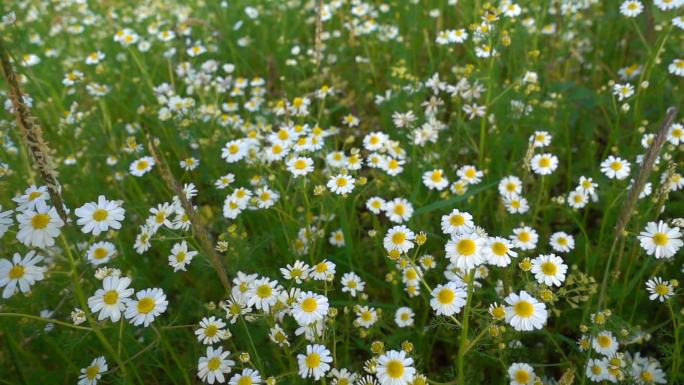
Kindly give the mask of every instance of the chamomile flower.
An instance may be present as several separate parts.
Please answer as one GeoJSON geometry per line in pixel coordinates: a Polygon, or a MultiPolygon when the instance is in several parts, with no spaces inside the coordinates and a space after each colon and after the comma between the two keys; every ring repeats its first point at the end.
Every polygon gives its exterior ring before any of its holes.
{"type": "Polygon", "coordinates": [[[674,294],[674,288],[671,282],[663,279],[659,277],[655,277],[650,279],[646,282],[646,286],[649,293],[649,300],[658,300],[661,302],[663,302],[669,298],[674,294]]]}
{"type": "Polygon", "coordinates": [[[532,267],[531,271],[539,283],[542,283],[548,286],[561,286],[563,281],[565,280],[567,269],[568,268],[561,258],[553,254],[541,255],[533,260],[532,261],[532,267]]]}
{"type": "Polygon", "coordinates": [[[152,288],[140,291],[135,294],[135,299],[126,299],[126,305],[125,316],[134,326],[142,325],[147,328],[151,322],[162,313],[166,311],[168,304],[166,296],[161,288],[152,288]]]}
{"type": "Polygon", "coordinates": [[[609,178],[612,179],[622,180],[628,177],[630,173],[630,163],[618,157],[611,155],[600,164],[601,171],[609,178]]]}
{"type": "Polygon", "coordinates": [[[457,171],[457,176],[462,180],[470,184],[476,184],[481,182],[483,176],[483,172],[478,170],[472,165],[466,165],[461,167],[457,171]]]}
{"type": "Polygon", "coordinates": [[[105,357],[101,356],[94,359],[89,366],[80,370],[78,385],[96,385],[101,378],[103,373],[108,370],[108,366],[105,357]]]}
{"type": "Polygon", "coordinates": [[[523,226],[513,230],[513,234],[511,237],[511,239],[514,244],[516,248],[523,250],[531,250],[535,248],[538,240],[538,234],[535,230],[528,226],[523,226]]]}
{"type": "Polygon", "coordinates": [[[235,364],[233,360],[228,359],[231,351],[223,351],[223,347],[214,348],[210,346],[207,349],[206,356],[200,357],[198,361],[197,372],[198,377],[204,382],[211,384],[215,382],[224,384],[225,380],[224,374],[230,373],[235,364]]]}
{"type": "Polygon", "coordinates": [[[445,244],[446,255],[459,269],[470,270],[485,262],[485,254],[484,250],[486,246],[487,239],[474,232],[457,235],[445,244]]]}
{"type": "Polygon", "coordinates": [[[663,221],[657,222],[649,222],[644,230],[640,234],[638,238],[642,247],[648,255],[654,255],[656,259],[667,258],[673,257],[684,244],[681,239],[682,235],[678,227],[670,227],[663,221]]]}
{"type": "Polygon", "coordinates": [[[414,209],[411,203],[407,200],[403,198],[397,198],[385,203],[384,208],[386,214],[390,220],[395,223],[401,223],[405,222],[409,220],[413,214],[414,209]]]}
{"type": "Polygon", "coordinates": [[[441,284],[437,286],[432,290],[430,304],[436,315],[444,315],[449,316],[458,313],[465,304],[467,295],[466,291],[463,287],[457,286],[456,282],[449,282],[446,284],[441,284]]]}
{"type": "Polygon", "coordinates": [[[23,259],[19,253],[14,253],[12,260],[4,259],[0,259],[0,287],[4,287],[2,298],[9,298],[17,292],[28,293],[32,285],[36,282],[44,279],[44,274],[48,268],[36,265],[43,260],[43,256],[37,255],[35,251],[30,250],[23,259]]]}
{"type": "Polygon", "coordinates": [[[414,362],[412,358],[406,356],[406,352],[402,350],[400,351],[391,350],[378,357],[376,375],[381,385],[407,385],[413,381],[416,373],[415,369],[413,366],[414,362]]]}
{"type": "Polygon", "coordinates": [[[369,328],[373,326],[377,322],[378,318],[378,313],[374,308],[366,306],[360,306],[355,309],[355,313],[357,317],[355,321],[360,326],[365,328],[369,328]]]}
{"type": "Polygon", "coordinates": [[[267,278],[261,278],[252,282],[246,294],[247,298],[247,306],[256,306],[256,309],[268,312],[272,306],[277,303],[279,294],[282,289],[278,282],[270,280],[267,278]]]}
{"type": "Polygon", "coordinates": [[[514,214],[522,214],[526,213],[529,209],[529,204],[526,198],[516,194],[510,194],[504,197],[504,205],[509,213],[514,214]]]}
{"type": "Polygon", "coordinates": [[[484,247],[483,252],[489,264],[502,267],[508,266],[511,262],[511,258],[516,258],[518,254],[514,251],[512,242],[502,237],[492,237],[488,239],[486,247],[484,247]]]}
{"type": "Polygon", "coordinates": [[[310,292],[304,292],[299,295],[296,303],[292,306],[292,314],[295,319],[302,327],[324,319],[327,314],[329,307],[328,299],[324,296],[310,292]]]}
{"type": "Polygon", "coordinates": [[[608,370],[607,365],[605,359],[597,359],[593,358],[588,360],[585,372],[587,377],[594,382],[600,382],[606,380],[608,375],[608,370]]]}
{"type": "Polygon", "coordinates": [[[314,170],[313,161],[311,158],[305,157],[295,157],[290,159],[287,163],[287,167],[288,171],[292,173],[296,177],[306,175],[314,170]]]}
{"type": "Polygon", "coordinates": [[[678,123],[674,123],[670,125],[667,139],[670,143],[676,146],[680,144],[684,144],[684,125],[678,123]]]}
{"type": "Polygon", "coordinates": [[[394,319],[397,326],[401,328],[413,326],[414,322],[414,318],[415,314],[411,308],[407,307],[401,307],[396,310],[394,319]]]}
{"type": "Polygon", "coordinates": [[[215,185],[218,189],[224,189],[228,187],[235,181],[235,177],[233,173],[229,173],[225,175],[220,177],[216,180],[215,185]]]}
{"type": "Polygon", "coordinates": [[[589,196],[585,193],[579,190],[575,190],[568,194],[567,202],[569,206],[575,209],[579,209],[585,207],[589,201],[589,196]]]}
{"type": "Polygon", "coordinates": [[[154,167],[155,163],[154,158],[149,156],[145,156],[131,163],[129,170],[131,174],[137,177],[141,177],[148,172],[154,167]]]}
{"type": "Polygon", "coordinates": [[[224,321],[218,318],[213,316],[209,317],[204,317],[199,324],[200,327],[195,331],[198,341],[206,345],[210,345],[215,344],[230,337],[230,333],[227,329],[223,329],[227,326],[224,321]]]}
{"type": "Polygon", "coordinates": [[[171,255],[168,256],[168,260],[169,264],[174,269],[174,273],[180,270],[185,271],[187,266],[198,253],[197,251],[189,250],[186,241],[182,241],[181,243],[175,243],[171,250],[171,255]]]}
{"type": "Polygon", "coordinates": [[[16,236],[17,240],[26,246],[42,248],[49,247],[54,245],[54,240],[60,233],[60,228],[65,224],[59,216],[55,208],[46,205],[45,201],[37,201],[33,209],[27,209],[17,215],[17,221],[19,224],[19,230],[16,236]]]}
{"type": "Polygon", "coordinates": [[[133,288],[128,288],[132,280],[127,277],[120,277],[108,276],[103,279],[103,287],[95,292],[87,301],[92,313],[98,313],[98,320],[103,320],[108,318],[113,322],[117,322],[121,317],[121,313],[125,310],[126,306],[125,302],[134,292],[133,288]]]}
{"type": "Polygon", "coordinates": [[[443,232],[448,235],[453,235],[465,233],[469,231],[474,225],[473,218],[471,214],[454,209],[449,214],[441,216],[441,227],[443,232]]]}
{"type": "Polygon", "coordinates": [[[620,6],[620,11],[624,16],[631,17],[635,17],[639,15],[643,10],[643,6],[641,2],[637,0],[628,0],[623,2],[620,6]]]}
{"type": "Polygon", "coordinates": [[[498,186],[499,194],[505,197],[511,195],[520,195],[522,192],[522,181],[518,177],[514,176],[507,176],[500,181],[498,186]]]}
{"type": "Polygon", "coordinates": [[[684,76],[684,59],[674,59],[667,68],[667,69],[671,74],[679,76],[684,76]]]}
{"type": "Polygon", "coordinates": [[[564,232],[555,232],[551,237],[549,242],[552,248],[557,252],[568,252],[574,249],[575,243],[574,238],[570,235],[564,232]]]}
{"type": "Polygon", "coordinates": [[[542,148],[550,145],[552,138],[552,137],[549,132],[545,131],[537,131],[528,139],[534,144],[532,145],[536,148],[542,148]]]}
{"type": "Polygon", "coordinates": [[[317,380],[324,376],[330,368],[330,363],[333,361],[329,351],[325,346],[318,344],[307,345],[305,354],[298,354],[297,357],[299,368],[299,375],[303,378],[311,378],[317,380]]]}
{"type": "Polygon", "coordinates": [[[505,302],[509,305],[506,308],[506,320],[516,331],[529,331],[542,328],[546,322],[547,318],[547,314],[546,305],[538,301],[523,290],[518,293],[511,293],[505,298],[505,302]]]}
{"type": "Polygon", "coordinates": [[[261,384],[262,379],[258,370],[253,369],[249,368],[244,368],[241,373],[237,373],[231,377],[230,382],[229,380],[229,385],[257,385],[261,384]]]}
{"type": "Polygon", "coordinates": [[[338,175],[331,177],[327,183],[327,187],[334,193],[341,195],[345,195],[350,193],[354,188],[355,179],[348,175],[342,174],[338,174],[338,175]]]}
{"type": "Polygon", "coordinates": [[[29,210],[34,210],[38,202],[46,203],[50,197],[46,186],[42,186],[38,187],[34,185],[32,185],[24,191],[24,194],[16,198],[13,198],[13,200],[17,205],[16,209],[21,212],[29,210]]]}
{"type": "Polygon", "coordinates": [[[539,154],[532,157],[530,161],[530,165],[532,169],[536,174],[543,175],[550,175],[557,169],[558,165],[558,158],[554,155],[547,153],[539,154]]]}
{"type": "Polygon", "coordinates": [[[121,201],[109,201],[102,195],[100,195],[97,202],[90,202],[76,209],[75,213],[79,218],[76,223],[81,226],[82,233],[91,233],[96,236],[111,229],[117,230],[121,228],[121,223],[124,219],[125,211],[121,206],[121,201]]]}
{"type": "Polygon", "coordinates": [[[405,253],[412,249],[414,245],[413,241],[415,238],[415,233],[405,226],[403,225],[391,227],[387,233],[383,241],[383,245],[387,251],[391,251],[396,250],[401,253],[405,253]]]}
{"type": "Polygon", "coordinates": [[[93,266],[95,266],[109,262],[111,258],[115,255],[116,251],[114,244],[110,243],[112,242],[105,241],[95,243],[89,247],[86,253],[87,259],[93,266]]]}
{"type": "Polygon", "coordinates": [[[377,197],[372,197],[367,200],[366,203],[366,208],[370,211],[375,214],[378,214],[385,209],[385,200],[381,198],[376,196],[377,197]]]}
{"type": "Polygon", "coordinates": [[[508,369],[508,374],[510,382],[510,385],[530,385],[534,384],[536,377],[533,367],[528,364],[524,363],[513,363],[508,369]]]}
{"type": "Polygon", "coordinates": [[[292,265],[288,264],[285,268],[281,268],[280,271],[284,278],[288,280],[292,280],[299,284],[308,279],[310,272],[310,266],[302,261],[298,260],[292,265]]]}
{"type": "Polygon", "coordinates": [[[449,183],[448,179],[444,175],[443,169],[436,169],[434,170],[425,172],[422,177],[423,183],[425,186],[431,190],[436,190],[440,191],[447,187],[449,183]]]}
{"type": "Polygon", "coordinates": [[[342,292],[348,292],[352,297],[356,297],[358,292],[363,293],[365,286],[365,284],[361,278],[356,274],[352,272],[348,272],[343,275],[341,279],[342,292]]]}
{"type": "Polygon", "coordinates": [[[611,356],[616,353],[619,346],[616,338],[608,331],[602,331],[597,334],[597,336],[592,339],[592,347],[596,352],[605,356],[611,356]]]}

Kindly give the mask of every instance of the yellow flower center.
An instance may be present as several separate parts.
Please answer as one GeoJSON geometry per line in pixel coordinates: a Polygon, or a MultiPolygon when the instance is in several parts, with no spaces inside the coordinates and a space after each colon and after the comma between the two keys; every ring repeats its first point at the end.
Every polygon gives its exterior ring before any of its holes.
{"type": "Polygon", "coordinates": [[[403,375],[404,371],[404,366],[402,362],[398,360],[390,360],[387,364],[386,368],[388,376],[392,378],[399,378],[403,375]]]}
{"type": "Polygon", "coordinates": [[[605,335],[599,335],[597,339],[598,344],[603,348],[605,348],[610,347],[612,343],[612,339],[609,336],[605,335]]]}
{"type": "Polygon", "coordinates": [[[110,290],[105,293],[103,297],[103,302],[108,305],[113,305],[117,303],[119,296],[118,292],[114,290],[110,290]]]}
{"type": "Polygon", "coordinates": [[[467,256],[474,254],[476,250],[476,244],[473,240],[469,239],[463,239],[459,241],[457,245],[457,249],[458,253],[462,255],[467,256]]]}
{"type": "Polygon", "coordinates": [[[301,304],[301,308],[304,312],[311,313],[315,311],[317,309],[318,305],[316,299],[310,297],[305,299],[304,299],[301,304]]]}
{"type": "Polygon", "coordinates": [[[268,285],[264,284],[259,286],[256,291],[257,295],[261,298],[268,298],[272,293],[272,289],[270,285],[268,285]]]}
{"type": "Polygon", "coordinates": [[[527,384],[529,381],[529,377],[530,377],[528,372],[524,370],[518,370],[517,372],[516,370],[514,377],[516,381],[517,382],[521,384],[527,384]]]}
{"type": "Polygon", "coordinates": [[[25,272],[25,267],[20,265],[15,265],[10,269],[9,274],[9,278],[12,279],[18,279],[24,276],[25,272]]]}
{"type": "Polygon", "coordinates": [[[46,228],[49,223],[51,218],[48,214],[35,214],[31,220],[31,224],[34,229],[42,229],[46,228]]]}
{"type": "Polygon", "coordinates": [[[406,239],[406,237],[405,233],[401,232],[397,232],[392,235],[392,243],[394,243],[396,245],[402,244],[406,239]]]}
{"type": "Polygon", "coordinates": [[[547,261],[543,263],[542,262],[541,268],[542,272],[546,275],[555,275],[557,271],[557,267],[553,262],[547,261]]]}
{"type": "Polygon", "coordinates": [[[653,239],[654,244],[658,246],[664,246],[668,243],[669,239],[669,237],[664,233],[659,233],[661,232],[654,234],[652,239],[653,239]]]}
{"type": "Polygon", "coordinates": [[[207,364],[207,368],[212,371],[219,369],[220,365],[221,365],[221,361],[219,357],[214,357],[210,359],[207,364]]]}
{"type": "Polygon", "coordinates": [[[308,368],[312,369],[316,368],[320,365],[321,359],[319,354],[317,353],[310,353],[306,358],[306,364],[308,368]]]}
{"type": "Polygon", "coordinates": [[[96,365],[95,365],[87,368],[85,372],[87,379],[92,380],[96,378],[96,377],[99,373],[100,368],[96,365]]]}
{"type": "Polygon", "coordinates": [[[237,385],[251,385],[253,384],[252,377],[250,376],[243,376],[238,380],[237,385]]]}
{"type": "Polygon", "coordinates": [[[146,314],[150,312],[154,309],[155,305],[155,300],[151,297],[147,297],[140,299],[137,304],[137,308],[138,312],[142,314],[146,314]]]}
{"type": "Polygon", "coordinates": [[[302,170],[305,169],[307,164],[305,160],[303,159],[297,159],[294,163],[294,168],[298,170],[302,170]]]}
{"type": "Polygon", "coordinates": [[[336,184],[338,187],[342,187],[346,186],[348,182],[345,178],[341,177],[336,179],[336,184]]]}
{"type": "Polygon", "coordinates": [[[99,260],[100,259],[107,257],[108,253],[107,249],[106,249],[102,247],[99,247],[95,249],[93,253],[94,258],[99,260]]]}
{"type": "Polygon", "coordinates": [[[455,294],[454,291],[448,288],[444,288],[438,293],[437,298],[440,303],[445,305],[449,304],[453,302],[455,298],[455,294]]]}
{"type": "Polygon", "coordinates": [[[514,305],[514,310],[515,314],[519,316],[524,318],[528,318],[532,316],[534,312],[534,307],[531,303],[527,301],[522,300],[520,301],[514,305]]]}
{"type": "Polygon", "coordinates": [[[30,201],[32,201],[38,198],[42,195],[42,193],[37,191],[34,191],[29,194],[28,199],[30,201]]]}
{"type": "Polygon", "coordinates": [[[658,295],[663,296],[667,295],[670,291],[669,287],[667,285],[660,283],[662,284],[658,284],[655,288],[655,291],[658,295]]]}
{"type": "Polygon", "coordinates": [[[492,252],[498,256],[503,256],[508,252],[508,248],[504,243],[500,242],[494,242],[492,246],[492,252]]]}
{"type": "Polygon", "coordinates": [[[108,213],[106,210],[102,209],[97,209],[93,212],[92,217],[93,220],[100,222],[106,220],[108,217],[108,213]]]}
{"type": "Polygon", "coordinates": [[[518,240],[520,240],[522,242],[529,242],[530,240],[530,236],[529,232],[523,231],[518,234],[518,240]]]}
{"type": "Polygon", "coordinates": [[[204,334],[208,337],[213,337],[217,334],[218,330],[218,327],[212,323],[205,328],[204,334]]]}
{"type": "Polygon", "coordinates": [[[140,160],[137,164],[136,166],[137,170],[142,171],[147,169],[149,165],[147,161],[143,160],[140,160]]]}
{"type": "Polygon", "coordinates": [[[539,159],[539,166],[543,168],[546,168],[550,166],[551,164],[551,160],[547,157],[543,157],[539,159]]]}
{"type": "Polygon", "coordinates": [[[618,170],[622,169],[622,163],[615,161],[610,164],[610,168],[614,170],[615,171],[620,171],[618,170]]]}
{"type": "Polygon", "coordinates": [[[460,226],[464,224],[465,222],[465,218],[461,215],[457,214],[450,216],[450,224],[453,226],[460,226]]]}

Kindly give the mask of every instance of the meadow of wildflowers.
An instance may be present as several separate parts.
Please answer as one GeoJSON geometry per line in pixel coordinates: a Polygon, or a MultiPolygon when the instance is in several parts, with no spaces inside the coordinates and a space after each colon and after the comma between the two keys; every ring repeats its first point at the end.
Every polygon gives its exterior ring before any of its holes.
{"type": "Polygon", "coordinates": [[[0,4],[0,100],[0,340],[0,384],[190,384],[459,385],[684,384],[684,301],[680,284],[683,275],[684,167],[684,0],[365,0],[101,0],[7,0],[0,4]]]}

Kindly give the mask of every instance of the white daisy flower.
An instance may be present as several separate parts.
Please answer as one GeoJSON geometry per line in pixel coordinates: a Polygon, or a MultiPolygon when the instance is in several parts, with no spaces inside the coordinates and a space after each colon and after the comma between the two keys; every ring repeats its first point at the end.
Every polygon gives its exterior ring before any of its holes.
{"type": "Polygon", "coordinates": [[[528,364],[524,363],[513,363],[508,370],[508,374],[510,381],[510,385],[530,385],[534,384],[536,377],[533,367],[528,364]]]}
{"type": "Polygon", "coordinates": [[[17,240],[27,246],[42,248],[49,247],[54,245],[54,240],[60,233],[60,228],[65,224],[59,216],[55,208],[46,205],[45,201],[37,201],[34,208],[25,210],[17,215],[17,220],[19,224],[19,230],[16,236],[17,240]]]}
{"type": "Polygon", "coordinates": [[[649,300],[658,300],[661,302],[663,302],[669,298],[674,294],[674,287],[670,281],[666,281],[659,277],[655,277],[650,279],[646,282],[646,286],[649,293],[649,300]]]}
{"type": "Polygon", "coordinates": [[[134,290],[127,287],[131,284],[131,279],[127,277],[122,277],[108,276],[103,279],[103,288],[97,290],[87,301],[92,313],[99,313],[98,320],[103,320],[108,318],[113,322],[117,322],[121,317],[121,313],[126,309],[125,300],[133,294],[134,290]]]}
{"type": "Polygon", "coordinates": [[[125,211],[121,206],[121,201],[109,201],[102,195],[100,195],[97,202],[88,203],[76,209],[75,213],[79,218],[76,223],[82,227],[82,232],[87,234],[91,233],[96,236],[111,229],[117,230],[121,228],[121,223],[124,219],[125,211]]]}
{"type": "Polygon", "coordinates": [[[200,321],[199,325],[200,327],[194,332],[199,342],[208,345],[219,343],[220,341],[228,339],[231,335],[229,331],[225,329],[226,325],[222,319],[212,316],[210,317],[205,317],[200,321]]]}
{"type": "Polygon", "coordinates": [[[505,298],[505,302],[509,305],[506,308],[506,320],[516,331],[529,331],[542,328],[546,322],[548,313],[547,315],[546,305],[538,301],[523,290],[518,293],[511,293],[505,298]]]}
{"type": "Polygon", "coordinates": [[[483,252],[489,264],[501,267],[508,266],[511,262],[511,258],[516,258],[518,254],[514,251],[512,242],[502,237],[490,237],[486,246],[483,250],[483,252]]]}
{"type": "Polygon", "coordinates": [[[327,187],[334,193],[340,195],[344,195],[350,193],[354,188],[355,179],[351,176],[342,174],[338,174],[338,175],[331,177],[327,183],[327,187]]]}
{"type": "Polygon", "coordinates": [[[566,274],[568,266],[564,264],[561,258],[553,254],[541,255],[532,260],[532,267],[531,271],[539,283],[549,286],[561,286],[566,277],[566,274]]]}
{"type": "Polygon", "coordinates": [[[308,378],[310,377],[317,380],[324,376],[330,368],[330,363],[333,361],[329,351],[325,346],[318,344],[313,345],[307,345],[305,354],[298,354],[297,358],[299,366],[299,375],[303,378],[308,378]]]}
{"type": "Polygon", "coordinates": [[[528,226],[522,226],[524,227],[517,228],[513,230],[513,234],[511,237],[511,239],[514,244],[516,248],[523,250],[531,250],[535,248],[538,240],[538,234],[535,230],[528,226]]]}
{"type": "Polygon", "coordinates": [[[406,222],[410,219],[412,215],[414,210],[412,204],[407,200],[403,198],[397,198],[385,203],[384,208],[386,214],[390,220],[395,223],[402,223],[406,222]]]}
{"type": "Polygon", "coordinates": [[[134,161],[130,166],[129,170],[131,174],[135,176],[140,177],[147,173],[154,167],[155,163],[154,158],[147,156],[146,156],[134,161]]]}
{"type": "Polygon", "coordinates": [[[654,255],[656,259],[667,258],[673,257],[684,244],[681,239],[682,235],[678,227],[670,227],[663,221],[657,222],[649,222],[638,237],[641,245],[648,255],[654,255]]]}
{"type": "Polygon", "coordinates": [[[175,273],[180,270],[185,271],[187,266],[198,253],[197,251],[192,250],[188,250],[188,246],[185,240],[180,243],[175,243],[171,250],[171,255],[168,256],[168,260],[169,264],[174,270],[175,273]]]}
{"type": "Polygon", "coordinates": [[[629,17],[635,17],[639,15],[643,10],[643,6],[641,2],[637,0],[628,0],[623,2],[620,6],[620,11],[624,16],[629,17]]]}
{"type": "Polygon", "coordinates": [[[110,242],[105,241],[95,243],[89,247],[86,253],[87,259],[93,266],[95,266],[109,262],[112,257],[116,254],[116,250],[114,244],[110,242]]]}
{"type": "Polygon", "coordinates": [[[480,265],[485,262],[485,254],[484,250],[486,246],[487,239],[474,232],[457,235],[446,243],[445,247],[446,257],[450,259],[459,269],[470,270],[480,265]]]}
{"type": "Polygon", "coordinates": [[[108,366],[105,357],[101,356],[94,359],[89,366],[80,370],[78,385],[96,385],[101,378],[103,373],[108,370],[108,366]]]}
{"type": "Polygon", "coordinates": [[[4,259],[0,259],[0,287],[4,287],[2,298],[9,298],[17,292],[28,293],[32,285],[36,282],[44,279],[44,274],[48,268],[36,265],[43,260],[43,256],[37,255],[35,251],[30,250],[23,259],[19,253],[14,253],[12,260],[4,259]]]}
{"type": "Polygon", "coordinates": [[[197,372],[198,377],[204,382],[211,384],[215,382],[224,384],[225,380],[224,374],[230,373],[235,363],[233,360],[228,359],[231,351],[223,351],[223,347],[214,348],[210,346],[207,349],[206,356],[200,357],[198,361],[197,372]]]}
{"type": "Polygon", "coordinates": [[[296,303],[292,307],[292,314],[299,325],[304,326],[309,325],[314,322],[322,320],[326,317],[329,307],[328,299],[326,297],[309,291],[307,292],[300,293],[296,303]]]}
{"type": "Polygon", "coordinates": [[[414,322],[414,318],[415,314],[411,308],[407,307],[401,307],[396,310],[394,319],[397,326],[401,328],[413,326],[414,322]]]}
{"type": "Polygon", "coordinates": [[[416,371],[413,366],[414,362],[412,358],[406,356],[406,352],[402,350],[400,351],[391,350],[379,356],[377,362],[377,368],[376,375],[381,385],[406,385],[412,382],[414,379],[416,371]]]}
{"type": "Polygon", "coordinates": [[[343,275],[341,279],[342,292],[348,292],[352,297],[356,297],[357,292],[363,293],[365,286],[365,282],[356,274],[352,272],[348,272],[343,275]]]}
{"type": "Polygon", "coordinates": [[[166,311],[168,302],[162,289],[158,288],[153,288],[140,291],[135,294],[136,299],[126,299],[126,305],[125,316],[134,326],[142,325],[147,328],[151,322],[153,322],[156,317],[166,311]]]}
{"type": "Polygon", "coordinates": [[[570,235],[564,232],[555,232],[550,238],[549,242],[552,248],[557,252],[568,252],[574,249],[575,243],[574,238],[570,235]]]}
{"type": "Polygon", "coordinates": [[[17,211],[34,210],[37,203],[42,201],[42,202],[46,203],[50,197],[46,186],[42,186],[38,187],[33,185],[25,190],[24,194],[19,197],[13,199],[14,202],[17,203],[17,211]]]}
{"type": "Polygon", "coordinates": [[[261,377],[259,371],[251,368],[243,369],[241,373],[237,373],[231,377],[230,382],[229,380],[229,385],[257,385],[261,384],[261,377]]]}
{"type": "Polygon", "coordinates": [[[247,306],[254,306],[256,309],[268,312],[272,306],[276,304],[278,297],[282,288],[277,281],[272,281],[267,278],[261,278],[252,282],[246,294],[247,302],[247,306]]]}
{"type": "Polygon", "coordinates": [[[441,216],[441,227],[443,232],[448,235],[453,235],[465,233],[470,231],[474,226],[473,218],[471,214],[454,209],[449,214],[441,216]]]}
{"type": "Polygon", "coordinates": [[[414,243],[412,242],[415,238],[415,234],[410,229],[403,225],[395,226],[389,229],[383,241],[383,245],[387,251],[391,251],[396,250],[402,253],[406,253],[414,247],[414,243]]]}
{"type": "Polygon", "coordinates": [[[532,157],[530,161],[530,165],[532,169],[536,174],[543,175],[550,175],[557,169],[558,165],[558,159],[555,155],[547,153],[542,154],[538,154],[532,157]]]}
{"type": "Polygon", "coordinates": [[[601,331],[592,340],[592,346],[594,350],[598,353],[608,357],[612,356],[618,351],[619,345],[617,340],[610,331],[601,331]]]}
{"type": "Polygon", "coordinates": [[[441,284],[437,286],[432,290],[430,304],[436,315],[444,315],[449,316],[458,313],[466,303],[467,293],[465,289],[459,286],[454,282],[449,282],[446,284],[441,284]]]}
{"type": "Polygon", "coordinates": [[[630,173],[630,163],[618,157],[616,157],[611,155],[600,164],[601,171],[609,178],[612,179],[622,180],[628,177],[630,173]]]}

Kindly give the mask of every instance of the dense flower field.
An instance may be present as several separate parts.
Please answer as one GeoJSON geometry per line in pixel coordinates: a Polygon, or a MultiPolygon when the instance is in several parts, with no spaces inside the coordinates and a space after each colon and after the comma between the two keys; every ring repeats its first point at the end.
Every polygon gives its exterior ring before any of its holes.
{"type": "Polygon", "coordinates": [[[0,384],[216,384],[445,385],[490,384],[684,384],[683,214],[684,93],[684,0],[386,0],[169,0],[163,1],[11,0],[1,3],[0,148],[0,384]]]}

